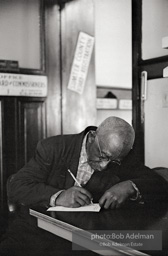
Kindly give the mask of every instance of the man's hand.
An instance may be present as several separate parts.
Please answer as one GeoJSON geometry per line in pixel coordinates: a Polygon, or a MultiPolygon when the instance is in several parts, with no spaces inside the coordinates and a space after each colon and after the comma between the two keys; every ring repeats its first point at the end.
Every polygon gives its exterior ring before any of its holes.
{"type": "Polygon", "coordinates": [[[135,193],[135,191],[130,181],[123,181],[113,186],[105,192],[103,196],[100,198],[99,202],[100,206],[104,207],[106,209],[110,208],[112,209],[121,207],[125,202],[128,198],[132,197],[135,193]]]}
{"type": "Polygon", "coordinates": [[[56,200],[56,205],[68,207],[78,207],[86,205],[89,205],[91,202],[92,197],[90,193],[85,189],[81,187],[79,187],[75,186],[70,188],[66,190],[65,190],[60,194],[56,200]]]}

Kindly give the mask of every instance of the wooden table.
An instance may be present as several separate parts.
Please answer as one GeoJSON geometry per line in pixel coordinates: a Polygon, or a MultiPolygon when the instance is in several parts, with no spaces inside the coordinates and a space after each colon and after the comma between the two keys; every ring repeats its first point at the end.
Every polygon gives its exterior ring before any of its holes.
{"type": "Polygon", "coordinates": [[[37,218],[37,226],[54,234],[70,241],[74,244],[77,244],[95,252],[101,255],[130,255],[134,256],[139,255],[168,255],[168,205],[164,203],[153,205],[136,205],[132,203],[121,209],[111,210],[106,210],[102,209],[99,213],[91,212],[47,212],[46,209],[38,208],[34,208],[30,209],[30,215],[31,215],[37,218]],[[93,235],[97,234],[97,230],[101,234],[112,234],[116,233],[123,234],[123,232],[132,233],[142,232],[157,233],[161,234],[161,250],[154,249],[155,243],[147,249],[148,250],[132,248],[123,243],[118,246],[111,237],[107,239],[107,235],[104,237],[93,237],[93,235]]]}

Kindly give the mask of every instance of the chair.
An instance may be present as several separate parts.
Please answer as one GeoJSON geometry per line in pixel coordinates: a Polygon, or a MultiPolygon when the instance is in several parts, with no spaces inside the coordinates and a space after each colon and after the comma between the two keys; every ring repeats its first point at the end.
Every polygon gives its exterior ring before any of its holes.
{"type": "Polygon", "coordinates": [[[9,199],[8,193],[9,189],[9,185],[11,181],[14,177],[15,174],[13,174],[10,176],[9,177],[7,181],[7,199],[8,211],[11,213],[15,213],[17,209],[17,204],[9,199]]]}

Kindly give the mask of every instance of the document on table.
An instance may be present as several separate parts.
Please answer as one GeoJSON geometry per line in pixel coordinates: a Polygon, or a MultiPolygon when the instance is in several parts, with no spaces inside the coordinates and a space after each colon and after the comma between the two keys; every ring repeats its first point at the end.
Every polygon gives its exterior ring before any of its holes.
{"type": "Polygon", "coordinates": [[[99,212],[101,208],[99,204],[97,203],[92,204],[88,205],[75,208],[66,207],[62,206],[57,206],[48,208],[47,211],[59,211],[74,212],[99,212]]]}

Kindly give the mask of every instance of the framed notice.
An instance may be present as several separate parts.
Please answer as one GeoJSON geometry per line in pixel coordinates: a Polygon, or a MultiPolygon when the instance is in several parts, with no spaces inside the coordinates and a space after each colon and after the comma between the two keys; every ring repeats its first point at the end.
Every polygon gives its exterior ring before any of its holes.
{"type": "Polygon", "coordinates": [[[46,76],[28,75],[14,74],[4,73],[0,73],[0,95],[3,96],[18,96],[37,97],[46,97],[47,95],[47,78],[46,76]]]}

